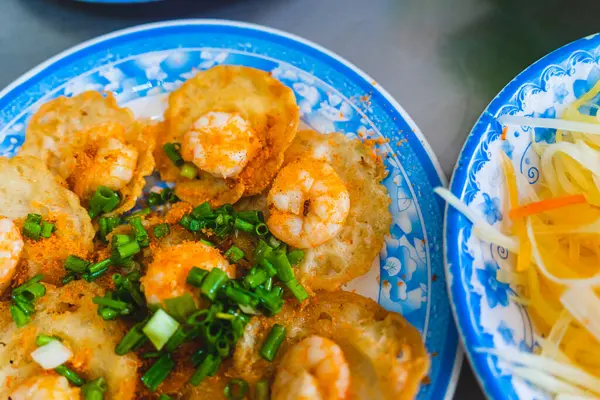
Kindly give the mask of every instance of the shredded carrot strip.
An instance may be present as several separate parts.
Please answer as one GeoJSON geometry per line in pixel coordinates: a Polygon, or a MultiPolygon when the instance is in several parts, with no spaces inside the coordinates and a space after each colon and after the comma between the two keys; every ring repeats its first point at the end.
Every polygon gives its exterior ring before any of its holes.
{"type": "Polygon", "coordinates": [[[511,209],[509,213],[510,218],[520,218],[556,209],[572,205],[587,203],[586,197],[581,194],[575,194],[541,201],[528,204],[511,209]]]}
{"type": "Polygon", "coordinates": [[[506,140],[508,127],[509,126],[505,125],[502,130],[501,136],[501,140],[506,140]]]}

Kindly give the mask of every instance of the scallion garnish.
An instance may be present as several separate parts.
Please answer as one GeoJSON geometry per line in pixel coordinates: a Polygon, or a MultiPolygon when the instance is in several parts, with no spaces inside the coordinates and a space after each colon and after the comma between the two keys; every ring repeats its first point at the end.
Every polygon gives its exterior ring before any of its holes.
{"type": "Polygon", "coordinates": [[[82,386],[85,382],[78,374],[66,366],[64,365],[60,365],[53,370],[60,375],[64,376],[69,381],[76,386],[82,386]]]}
{"type": "Polygon", "coordinates": [[[145,325],[142,330],[144,333],[153,344],[157,350],[161,350],[171,337],[176,332],[180,325],[180,323],[167,313],[159,308],[145,325]]]}
{"type": "Polygon", "coordinates": [[[148,234],[143,225],[141,218],[138,216],[129,220],[129,224],[130,224],[134,233],[136,240],[141,247],[147,247],[149,244],[149,238],[148,234]]]}
{"type": "Polygon", "coordinates": [[[254,393],[252,399],[255,400],[269,400],[270,396],[270,388],[268,380],[264,379],[259,381],[254,385],[254,393]]]}
{"type": "Polygon", "coordinates": [[[234,224],[234,228],[237,230],[243,231],[249,233],[253,233],[255,230],[255,226],[252,224],[242,219],[238,218],[236,218],[234,224]]]}
{"type": "Polygon", "coordinates": [[[89,262],[79,257],[73,255],[69,255],[66,259],[64,264],[64,268],[69,271],[81,274],[85,272],[90,264],[89,262]]]}
{"type": "Polygon", "coordinates": [[[201,293],[209,299],[209,300],[214,301],[216,297],[217,293],[226,282],[227,282],[228,278],[225,272],[217,268],[213,268],[204,279],[201,284],[200,289],[201,293]]]}
{"type": "Polygon", "coordinates": [[[83,385],[81,389],[81,392],[83,396],[83,400],[104,400],[104,394],[108,391],[108,386],[104,378],[100,377],[83,385]]]}
{"type": "Polygon", "coordinates": [[[287,255],[288,260],[291,265],[296,265],[300,263],[304,258],[305,254],[303,250],[297,249],[289,252],[287,255]]]}
{"type": "Polygon", "coordinates": [[[197,206],[192,210],[191,214],[193,218],[198,219],[198,220],[207,218],[212,216],[213,214],[212,208],[211,208],[209,202],[205,202],[197,206]]]}
{"type": "Polygon", "coordinates": [[[159,239],[169,234],[170,233],[170,229],[169,224],[165,223],[163,223],[157,225],[153,227],[153,233],[156,238],[159,239]]]}
{"type": "Polygon", "coordinates": [[[255,226],[255,233],[256,235],[261,237],[266,236],[269,232],[269,230],[266,224],[261,222],[256,225],[255,226]]]}
{"type": "Polygon", "coordinates": [[[299,302],[302,302],[308,298],[309,296],[306,290],[300,282],[298,282],[295,278],[285,283],[288,288],[299,302]]]}
{"type": "Polygon", "coordinates": [[[187,278],[186,279],[186,283],[196,287],[200,287],[204,278],[208,275],[208,271],[205,270],[197,267],[193,267],[188,274],[187,278]]]}
{"type": "Polygon", "coordinates": [[[226,398],[232,400],[240,400],[245,398],[249,390],[249,385],[245,380],[239,379],[233,379],[228,382],[225,388],[223,393],[226,398]]]}
{"type": "Polygon", "coordinates": [[[249,288],[255,288],[264,283],[270,278],[265,269],[256,267],[250,269],[249,273],[244,277],[244,281],[249,288]]]}
{"type": "Polygon", "coordinates": [[[141,250],[140,246],[137,241],[138,240],[133,240],[128,243],[123,244],[118,246],[117,249],[118,254],[121,259],[125,259],[134,255],[140,252],[141,250]]]}
{"type": "Polygon", "coordinates": [[[25,222],[23,228],[23,235],[33,240],[37,240],[40,238],[41,230],[42,229],[39,223],[31,222],[25,222]]]}
{"type": "Polygon", "coordinates": [[[170,373],[175,366],[175,362],[169,354],[165,354],[158,359],[148,370],[142,377],[141,379],[145,386],[151,391],[155,391],[158,387],[166,378],[170,373]]]}
{"type": "Polygon", "coordinates": [[[198,368],[192,376],[189,381],[192,385],[197,386],[208,376],[213,376],[218,369],[222,359],[218,356],[212,354],[208,354],[201,363],[198,368]]]}
{"type": "Polygon", "coordinates": [[[285,327],[279,324],[274,324],[271,329],[269,334],[259,352],[262,357],[268,361],[272,361],[274,360],[281,345],[285,339],[286,335],[286,331],[285,327]]]}
{"type": "Polygon", "coordinates": [[[190,179],[195,179],[198,173],[198,169],[193,163],[189,162],[185,162],[182,166],[180,170],[180,175],[185,178],[190,179]]]}
{"type": "Polygon", "coordinates": [[[91,218],[94,218],[102,213],[109,212],[113,210],[119,205],[120,201],[119,195],[115,192],[109,188],[104,186],[99,186],[95,192],[92,196],[90,200],[90,208],[88,212],[91,218]]]}
{"type": "Polygon", "coordinates": [[[41,230],[40,235],[44,238],[50,238],[52,233],[55,229],[55,225],[51,223],[44,221],[43,221],[41,226],[41,230]]]}
{"type": "Polygon", "coordinates": [[[37,346],[43,346],[55,340],[61,340],[60,338],[56,336],[52,336],[43,334],[39,334],[36,338],[35,342],[37,346]]]}
{"type": "Polygon", "coordinates": [[[147,336],[145,336],[142,329],[145,324],[145,321],[133,326],[122,339],[116,347],[114,352],[118,355],[124,355],[128,353],[134,349],[140,346],[148,340],[147,336]]]}
{"type": "Polygon", "coordinates": [[[224,254],[229,260],[230,262],[235,264],[244,258],[245,254],[240,248],[234,245],[229,248],[224,254]]]}
{"type": "Polygon", "coordinates": [[[180,322],[184,322],[188,317],[191,314],[197,309],[196,304],[191,294],[186,292],[182,295],[174,298],[164,300],[166,310],[168,314],[180,322]]]}
{"type": "Polygon", "coordinates": [[[181,146],[177,143],[167,143],[163,145],[163,150],[167,156],[177,167],[181,167],[185,162],[180,152],[181,146]]]}

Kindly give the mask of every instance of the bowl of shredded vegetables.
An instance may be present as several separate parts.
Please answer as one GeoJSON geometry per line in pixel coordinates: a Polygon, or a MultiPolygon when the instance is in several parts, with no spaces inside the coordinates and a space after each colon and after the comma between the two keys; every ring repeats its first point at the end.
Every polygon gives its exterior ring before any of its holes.
{"type": "Polygon", "coordinates": [[[600,36],[596,35],[576,41],[546,56],[525,70],[504,88],[485,110],[468,137],[457,164],[449,189],[439,188],[435,191],[446,201],[445,242],[448,285],[457,322],[469,357],[486,395],[493,399],[583,399],[600,397],[600,112],[600,64],[600,36]]]}

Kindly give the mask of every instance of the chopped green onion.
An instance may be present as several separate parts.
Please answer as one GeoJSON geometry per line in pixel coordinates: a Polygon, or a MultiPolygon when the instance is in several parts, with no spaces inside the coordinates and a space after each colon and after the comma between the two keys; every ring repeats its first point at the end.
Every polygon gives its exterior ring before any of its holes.
{"type": "Polygon", "coordinates": [[[211,247],[215,247],[215,245],[211,242],[207,240],[203,239],[198,240],[205,245],[211,247]]]}
{"type": "Polygon", "coordinates": [[[83,385],[81,389],[81,392],[83,396],[83,400],[104,400],[104,393],[108,391],[108,386],[104,378],[101,377],[97,379],[89,382],[83,385]]]}
{"type": "Polygon", "coordinates": [[[213,376],[218,369],[221,362],[221,358],[212,354],[208,354],[204,359],[198,368],[192,376],[189,381],[192,385],[197,386],[208,376],[213,376]]]}
{"type": "Polygon", "coordinates": [[[134,233],[136,240],[141,247],[147,247],[149,244],[149,239],[148,234],[143,225],[140,217],[135,217],[129,220],[129,224],[130,224],[134,233]]]}
{"type": "Polygon", "coordinates": [[[127,333],[115,348],[115,353],[118,355],[124,355],[128,353],[133,349],[137,347],[146,342],[148,338],[143,334],[142,328],[146,322],[142,322],[133,326],[127,333]]]}
{"type": "Polygon", "coordinates": [[[183,227],[189,230],[190,226],[190,223],[194,220],[190,215],[186,214],[179,220],[179,224],[183,227]]]}
{"type": "Polygon", "coordinates": [[[254,294],[250,292],[243,290],[243,289],[230,286],[227,286],[224,292],[226,296],[234,302],[239,305],[256,305],[256,301],[254,301],[254,294]]]}
{"type": "Polygon", "coordinates": [[[90,208],[89,213],[91,218],[95,218],[97,216],[102,212],[109,212],[115,209],[118,205],[120,201],[119,195],[115,192],[109,188],[104,186],[99,186],[95,192],[92,196],[90,200],[90,208]]]}
{"type": "Polygon", "coordinates": [[[268,243],[273,249],[277,249],[280,246],[282,242],[272,235],[270,235],[268,239],[269,243],[268,243]]]}
{"type": "Polygon", "coordinates": [[[227,214],[232,215],[236,212],[235,211],[232,204],[224,204],[217,208],[216,208],[214,212],[217,214],[227,214]]]}
{"type": "Polygon", "coordinates": [[[289,261],[285,253],[278,251],[274,252],[271,258],[269,259],[273,264],[277,271],[277,276],[281,281],[286,282],[293,280],[295,276],[293,270],[289,261]]]}
{"type": "Polygon", "coordinates": [[[205,296],[212,301],[214,301],[216,297],[217,293],[220,289],[228,280],[228,278],[225,272],[217,268],[213,268],[208,274],[202,282],[200,289],[201,293],[205,296]]]}
{"type": "Polygon", "coordinates": [[[120,312],[116,310],[111,308],[106,307],[104,308],[99,308],[98,313],[102,319],[106,321],[113,320],[120,316],[120,312]]]}
{"type": "Polygon", "coordinates": [[[242,259],[244,258],[245,254],[240,248],[234,245],[233,245],[224,253],[225,257],[227,257],[231,263],[236,263],[242,259]]]}
{"type": "Polygon", "coordinates": [[[148,194],[148,196],[147,201],[149,206],[152,207],[164,204],[164,203],[160,194],[156,192],[152,192],[148,194]]]}
{"type": "Polygon", "coordinates": [[[34,240],[38,240],[40,236],[41,232],[41,227],[39,224],[32,222],[25,222],[23,228],[23,235],[29,238],[34,240]]]}
{"type": "Polygon", "coordinates": [[[228,320],[230,321],[234,319],[235,319],[235,315],[227,313],[219,312],[214,316],[218,319],[224,320],[228,320]]]}
{"type": "Polygon", "coordinates": [[[102,297],[97,296],[92,299],[93,303],[99,305],[107,307],[109,307],[118,311],[120,311],[124,310],[128,307],[128,303],[122,301],[110,299],[102,297]]]}
{"type": "Polygon", "coordinates": [[[259,236],[266,236],[269,232],[269,230],[266,224],[264,223],[260,223],[255,226],[255,234],[259,236]]]}
{"type": "Polygon", "coordinates": [[[204,219],[212,216],[213,212],[208,202],[204,202],[193,209],[191,213],[194,218],[200,220],[200,219],[204,219]]]}
{"type": "Polygon", "coordinates": [[[142,330],[154,345],[157,350],[161,350],[167,342],[180,326],[179,322],[167,313],[161,309],[158,309],[146,324],[142,330]]]}
{"type": "Polygon", "coordinates": [[[223,393],[226,398],[232,400],[240,400],[244,399],[249,390],[249,385],[245,380],[239,379],[232,379],[226,386],[223,393]]]}
{"type": "Polygon", "coordinates": [[[215,347],[220,357],[226,357],[229,355],[231,348],[229,341],[223,336],[221,336],[216,340],[215,345],[215,347]]]}
{"type": "Polygon", "coordinates": [[[254,387],[254,393],[252,399],[255,400],[269,400],[270,398],[270,389],[268,380],[264,379],[257,382],[256,383],[254,387]]]}
{"type": "Polygon", "coordinates": [[[31,318],[30,316],[26,314],[18,307],[14,304],[11,304],[9,308],[12,318],[14,321],[17,327],[20,328],[24,326],[28,323],[30,322],[31,318]]]}
{"type": "Polygon", "coordinates": [[[52,341],[57,340],[61,341],[60,337],[41,334],[36,337],[36,345],[41,347],[51,342],[52,341]]]}
{"type": "Polygon", "coordinates": [[[291,265],[296,265],[300,263],[304,258],[305,254],[303,250],[297,249],[288,253],[287,256],[288,260],[291,265]]]}
{"type": "Polygon", "coordinates": [[[308,299],[309,296],[306,290],[301,283],[296,280],[295,278],[285,283],[288,288],[299,302],[303,302],[304,300],[308,299]]]}
{"type": "Polygon", "coordinates": [[[163,189],[160,194],[163,203],[171,202],[175,202],[179,201],[172,188],[166,187],[168,188],[163,189]]]}
{"type": "Polygon", "coordinates": [[[199,232],[203,225],[198,220],[192,219],[189,224],[189,226],[190,227],[186,228],[192,232],[199,232]]]}
{"type": "Polygon", "coordinates": [[[74,273],[68,273],[61,281],[62,284],[65,285],[71,282],[76,279],[76,274],[74,273]]]}
{"type": "Polygon", "coordinates": [[[261,305],[265,307],[269,313],[273,315],[279,312],[283,306],[284,302],[277,294],[272,291],[270,293],[263,288],[259,286],[255,290],[257,297],[258,295],[261,305]]]}
{"type": "Polygon", "coordinates": [[[196,304],[193,298],[190,293],[187,292],[182,295],[174,298],[164,300],[166,310],[168,314],[180,322],[186,321],[188,317],[192,313],[197,309],[196,304]]]}
{"type": "Polygon", "coordinates": [[[101,271],[105,271],[111,264],[111,262],[110,258],[108,258],[101,261],[90,266],[89,267],[89,272],[93,274],[94,273],[101,271]]]}
{"type": "Polygon", "coordinates": [[[260,350],[260,355],[269,362],[274,360],[281,345],[285,339],[286,335],[286,331],[285,327],[279,324],[274,324],[268,336],[260,350]]]}
{"type": "Polygon", "coordinates": [[[269,279],[269,275],[267,273],[265,269],[261,268],[253,267],[255,268],[250,269],[249,273],[244,277],[244,281],[246,285],[250,288],[254,288],[264,283],[269,279]]]}
{"type": "Polygon", "coordinates": [[[151,391],[155,391],[158,387],[167,377],[175,366],[175,362],[169,354],[165,354],[158,359],[148,370],[142,377],[141,379],[145,386],[151,391]]]}
{"type": "Polygon", "coordinates": [[[196,287],[200,287],[204,278],[208,275],[208,271],[205,270],[197,267],[193,267],[188,274],[187,278],[186,279],[186,283],[196,287]]]}
{"type": "Polygon", "coordinates": [[[121,224],[121,216],[111,216],[109,217],[101,217],[98,221],[100,229],[100,236],[101,240],[106,241],[106,236],[114,230],[114,228],[121,224]]]}
{"type": "Polygon", "coordinates": [[[69,271],[77,273],[81,273],[85,272],[90,264],[89,262],[79,257],[73,255],[69,255],[65,261],[64,268],[69,271]]]}
{"type": "Polygon", "coordinates": [[[55,225],[51,223],[44,221],[43,220],[41,227],[41,231],[40,235],[44,238],[50,238],[52,233],[55,229],[55,225]]]}
{"type": "Polygon", "coordinates": [[[235,229],[249,233],[253,233],[255,229],[254,225],[239,218],[236,218],[234,223],[234,227],[235,229]]]}
{"type": "Polygon", "coordinates": [[[273,252],[273,248],[268,245],[264,240],[260,239],[255,249],[254,258],[256,263],[261,264],[262,261],[269,258],[273,252]]]}
{"type": "Polygon", "coordinates": [[[199,325],[206,322],[211,322],[214,317],[213,313],[211,313],[209,309],[202,309],[196,311],[189,316],[187,320],[187,323],[191,325],[199,325]]]}
{"type": "Polygon", "coordinates": [[[126,221],[130,221],[133,219],[147,215],[151,213],[151,209],[149,207],[145,207],[145,208],[135,211],[125,218],[126,221]]]}
{"type": "Polygon", "coordinates": [[[131,242],[134,240],[128,235],[122,234],[117,234],[112,237],[112,243],[111,243],[113,247],[117,247],[131,242]]]}
{"type": "Polygon", "coordinates": [[[158,239],[162,238],[170,233],[170,229],[169,224],[165,223],[164,223],[154,226],[153,230],[154,236],[158,239]]]}
{"type": "MultiPolygon", "coordinates": [[[[40,284],[38,286],[38,284],[43,278],[43,274],[37,274],[19,286],[13,289],[12,292],[13,295],[17,295],[25,292],[29,292],[30,291],[32,287],[37,288],[39,288],[39,286],[44,286],[40,284]]],[[[41,295],[45,294],[45,288],[44,291],[41,295]]]]}
{"type": "Polygon", "coordinates": [[[41,224],[42,222],[42,216],[39,214],[33,213],[29,213],[26,218],[25,221],[25,222],[29,222],[37,224],[41,224]]]}
{"type": "Polygon", "coordinates": [[[281,298],[283,294],[283,288],[279,286],[276,286],[272,288],[271,292],[273,295],[278,297],[281,298]]]}
{"type": "Polygon", "coordinates": [[[204,333],[205,335],[205,339],[208,344],[214,345],[223,332],[223,328],[222,324],[218,321],[213,320],[212,322],[203,324],[206,328],[204,333]]]}
{"type": "Polygon", "coordinates": [[[265,283],[264,282],[264,287],[267,291],[271,291],[273,286],[273,281],[274,281],[273,277],[269,277],[265,283]]]}
{"type": "Polygon", "coordinates": [[[159,398],[157,399],[160,400],[173,400],[171,396],[165,394],[161,394],[159,398]]]}
{"type": "Polygon", "coordinates": [[[186,340],[188,336],[188,332],[182,324],[177,330],[171,337],[168,341],[165,346],[165,351],[169,353],[174,351],[186,340]]]}
{"type": "Polygon", "coordinates": [[[163,150],[169,159],[178,167],[180,167],[184,164],[184,160],[180,152],[180,145],[177,143],[167,143],[163,145],[163,150]]]}
{"type": "Polygon", "coordinates": [[[248,211],[241,211],[237,212],[237,218],[239,218],[247,222],[254,224],[258,224],[264,221],[264,217],[261,211],[250,210],[248,211]]]}
{"type": "Polygon", "coordinates": [[[194,368],[197,368],[203,361],[206,357],[207,356],[207,352],[205,348],[199,348],[191,357],[191,362],[194,368]]]}
{"type": "Polygon", "coordinates": [[[131,241],[131,242],[118,246],[117,249],[118,254],[121,259],[125,259],[134,255],[140,252],[141,250],[139,245],[137,241],[131,241]]]}
{"type": "Polygon", "coordinates": [[[13,302],[24,314],[28,316],[34,313],[35,311],[35,307],[31,301],[27,299],[24,295],[13,295],[12,298],[13,302]]]}
{"type": "Polygon", "coordinates": [[[180,176],[181,176],[188,179],[195,179],[198,173],[198,168],[191,162],[185,162],[181,168],[180,171],[180,176]]]}
{"type": "Polygon", "coordinates": [[[64,376],[69,381],[76,386],[82,386],[85,382],[78,374],[69,368],[64,365],[60,365],[53,370],[60,375],[64,376]]]}
{"type": "Polygon", "coordinates": [[[262,266],[270,277],[277,275],[277,270],[271,262],[265,259],[262,259],[259,264],[262,266]]]}

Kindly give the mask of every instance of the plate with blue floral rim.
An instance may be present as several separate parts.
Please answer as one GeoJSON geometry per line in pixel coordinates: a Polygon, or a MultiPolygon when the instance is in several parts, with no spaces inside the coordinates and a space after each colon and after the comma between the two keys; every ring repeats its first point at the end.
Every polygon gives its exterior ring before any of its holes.
{"type": "Polygon", "coordinates": [[[181,20],[140,26],[100,37],[67,50],[30,71],[0,93],[0,155],[13,156],[23,142],[27,121],[41,104],[60,95],[72,96],[87,90],[112,91],[120,104],[131,108],[139,116],[161,119],[168,94],[197,72],[221,64],[245,65],[267,71],[294,90],[300,110],[303,123],[322,133],[341,131],[351,137],[372,137],[382,143],[378,150],[383,154],[388,174],[384,181],[391,197],[392,227],[383,249],[369,273],[349,284],[348,288],[374,299],[387,309],[401,313],[421,332],[432,359],[431,371],[418,396],[418,400],[452,398],[462,361],[462,357],[446,291],[442,246],[443,202],[433,194],[433,188],[445,184],[445,179],[435,157],[416,125],[391,96],[358,68],[320,46],[286,33],[255,25],[219,20],[181,20]]]}
{"type": "MultiPolygon", "coordinates": [[[[558,118],[568,105],[587,92],[600,80],[600,36],[594,35],[571,43],[549,54],[526,69],[505,87],[492,101],[480,117],[467,139],[458,160],[450,185],[450,190],[473,210],[494,226],[501,227],[506,223],[507,199],[505,181],[500,159],[500,151],[504,151],[512,161],[516,172],[521,174],[528,183],[536,188],[540,183],[539,158],[532,147],[533,143],[553,143],[556,130],[527,127],[509,127],[505,141],[501,139],[503,127],[495,120],[502,115],[514,115],[547,118],[558,118]]],[[[444,233],[448,284],[454,314],[468,356],[484,391],[490,399],[546,399],[545,393],[512,376],[509,367],[495,357],[476,350],[482,348],[493,348],[497,350],[512,348],[530,352],[536,349],[536,331],[524,306],[514,301],[515,288],[496,280],[497,268],[513,265],[516,259],[505,249],[479,240],[473,235],[472,226],[459,212],[449,206],[446,213],[444,233]]],[[[580,111],[595,115],[600,100],[596,97],[593,102],[580,111]]]]}

